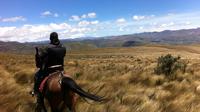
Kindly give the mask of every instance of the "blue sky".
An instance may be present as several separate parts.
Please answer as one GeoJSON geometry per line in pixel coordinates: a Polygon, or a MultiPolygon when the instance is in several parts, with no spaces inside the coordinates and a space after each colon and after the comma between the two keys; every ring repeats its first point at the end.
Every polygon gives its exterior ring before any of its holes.
{"type": "Polygon", "coordinates": [[[57,31],[61,39],[73,38],[88,37],[97,37],[115,35],[119,35],[154,31],[173,30],[195,28],[200,27],[200,1],[198,0],[132,0],[5,0],[1,1],[0,14],[0,40],[7,41],[16,41],[23,42],[36,41],[47,40],[49,36],[50,32],[57,31]]]}

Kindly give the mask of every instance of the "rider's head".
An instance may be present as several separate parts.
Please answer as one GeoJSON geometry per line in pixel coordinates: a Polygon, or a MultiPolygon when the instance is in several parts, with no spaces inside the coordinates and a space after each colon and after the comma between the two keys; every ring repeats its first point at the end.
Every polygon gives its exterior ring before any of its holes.
{"type": "Polygon", "coordinates": [[[50,43],[56,45],[60,44],[60,42],[58,38],[58,34],[56,32],[52,32],[50,35],[50,43]]]}

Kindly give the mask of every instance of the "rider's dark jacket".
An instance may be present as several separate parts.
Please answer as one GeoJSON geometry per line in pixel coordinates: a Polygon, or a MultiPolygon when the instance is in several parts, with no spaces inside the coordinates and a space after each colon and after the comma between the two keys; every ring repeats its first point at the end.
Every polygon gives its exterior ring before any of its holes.
{"type": "Polygon", "coordinates": [[[46,46],[45,46],[42,48],[40,48],[38,54],[36,53],[35,57],[36,61],[36,66],[41,69],[41,70],[46,71],[49,73],[50,73],[57,69],[57,70],[61,70],[62,72],[64,64],[64,59],[66,52],[66,48],[61,44],[50,44],[46,46]],[[60,67],[55,67],[58,66],[60,67]]]}

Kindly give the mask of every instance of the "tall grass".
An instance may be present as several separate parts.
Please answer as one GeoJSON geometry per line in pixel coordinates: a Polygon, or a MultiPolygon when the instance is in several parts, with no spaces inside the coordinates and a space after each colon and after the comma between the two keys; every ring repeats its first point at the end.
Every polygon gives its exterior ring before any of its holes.
{"type": "MultiPolygon", "coordinates": [[[[92,105],[79,98],[77,106],[77,112],[149,112],[200,112],[200,92],[197,88],[200,84],[200,61],[196,58],[185,58],[183,59],[189,62],[184,72],[178,71],[175,79],[171,80],[162,75],[158,75],[154,73],[154,69],[157,65],[157,59],[163,51],[164,48],[159,46],[157,51],[142,53],[141,49],[148,51],[148,47],[119,49],[115,49],[109,48],[107,52],[103,49],[97,49],[96,52],[92,50],[78,52],[76,51],[68,53],[65,60],[65,69],[66,73],[72,75],[79,85],[84,89],[94,93],[96,92],[100,95],[108,97],[109,99],[108,103],[101,104],[95,103],[92,105]],[[131,51],[136,54],[130,54],[131,51]],[[138,49],[141,50],[134,51],[138,49]]],[[[0,58],[0,111],[11,112],[29,112],[33,111],[35,99],[31,97],[28,93],[31,90],[33,82],[33,76],[35,71],[34,60],[34,55],[5,54],[1,53],[0,58]]],[[[176,51],[174,55],[181,55],[181,52],[176,51]]],[[[164,53],[174,52],[174,48],[173,51],[166,52],[167,50],[164,53]]],[[[183,52],[184,55],[188,53],[183,52]]],[[[155,47],[153,47],[154,51],[155,47]]]]}

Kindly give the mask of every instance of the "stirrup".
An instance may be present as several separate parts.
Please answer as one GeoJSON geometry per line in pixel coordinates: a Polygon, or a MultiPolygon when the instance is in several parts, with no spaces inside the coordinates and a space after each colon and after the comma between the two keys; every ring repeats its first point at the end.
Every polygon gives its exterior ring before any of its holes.
{"type": "Polygon", "coordinates": [[[34,91],[30,91],[29,93],[33,98],[35,96],[35,92],[34,91]]]}

